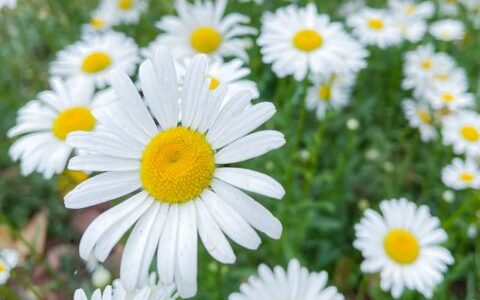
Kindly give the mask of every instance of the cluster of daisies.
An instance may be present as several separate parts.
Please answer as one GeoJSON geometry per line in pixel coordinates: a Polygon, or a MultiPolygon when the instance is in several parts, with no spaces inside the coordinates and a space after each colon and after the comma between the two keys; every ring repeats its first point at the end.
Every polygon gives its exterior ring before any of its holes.
{"type": "MultiPolygon", "coordinates": [[[[253,195],[282,200],[286,190],[269,175],[234,165],[282,147],[286,142],[284,135],[277,130],[256,130],[275,115],[274,103],[255,100],[260,94],[255,82],[248,80],[248,49],[257,30],[249,26],[249,17],[238,13],[225,14],[226,0],[190,2],[175,0],[176,15],[162,17],[155,25],[162,32],[146,48],[139,48],[133,39],[116,30],[116,25],[137,23],[148,6],[147,0],[103,0],[93,13],[90,22],[82,26],[82,38],[59,52],[50,67],[50,89],[40,93],[19,110],[16,124],[7,134],[15,140],[10,149],[12,159],[20,162],[22,174],[41,173],[47,179],[65,172],[79,172],[84,180],[65,196],[66,208],[80,209],[108,202],[115,203],[91,223],[81,238],[79,252],[83,260],[103,262],[128,231],[120,268],[120,278],[104,289],[95,291],[90,299],[164,299],[189,298],[196,295],[199,239],[210,255],[220,263],[234,264],[236,257],[229,240],[247,249],[255,250],[262,244],[258,231],[276,240],[282,235],[282,224],[253,195]]],[[[448,19],[427,25],[435,11],[431,2],[418,3],[407,0],[391,0],[387,9],[372,9],[355,0],[343,9],[347,16],[348,28],[318,12],[314,3],[303,7],[292,5],[264,13],[257,41],[263,60],[278,77],[293,76],[294,80],[304,82],[305,105],[321,120],[329,109],[338,110],[348,104],[358,73],[367,66],[368,47],[387,48],[405,42],[417,43],[429,31],[433,37],[446,41],[462,40],[464,33],[458,21],[448,19]]],[[[380,274],[382,289],[399,298],[406,289],[415,290],[430,298],[454,258],[442,244],[448,239],[437,218],[431,215],[428,207],[404,199],[382,200],[379,212],[369,209],[355,227],[356,238],[354,244],[364,257],[362,272],[380,274]]],[[[426,44],[406,54],[404,88],[412,91],[412,99],[404,101],[405,112],[412,126],[418,127],[424,141],[436,138],[436,125],[441,124],[443,139],[457,153],[466,155],[466,161],[457,158],[444,171],[445,183],[455,188],[477,187],[480,183],[474,158],[480,151],[480,121],[473,109],[474,99],[468,91],[465,74],[448,55],[434,51],[433,46],[426,44]]],[[[328,286],[326,272],[310,272],[293,258],[287,268],[260,266],[257,274],[240,286],[240,291],[229,296],[229,300],[280,299],[297,300],[344,299],[334,286],[328,286]]],[[[9,271],[14,263],[0,257],[0,275],[9,271]]],[[[85,291],[78,289],[73,299],[89,299],[85,291]]]]}

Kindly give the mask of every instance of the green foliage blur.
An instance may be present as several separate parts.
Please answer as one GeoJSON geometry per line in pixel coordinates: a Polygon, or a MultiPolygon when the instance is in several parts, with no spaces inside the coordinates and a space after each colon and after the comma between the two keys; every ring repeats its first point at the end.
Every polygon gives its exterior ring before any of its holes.
{"type": "MultiPolygon", "coordinates": [[[[386,50],[370,49],[368,68],[360,73],[350,105],[342,111],[328,113],[324,121],[318,121],[313,113],[306,111],[304,101],[306,82],[296,82],[291,78],[277,79],[268,66],[262,64],[257,46],[250,48],[251,79],[257,82],[263,99],[274,101],[278,112],[266,126],[283,132],[287,138],[287,146],[244,164],[273,176],[283,184],[288,193],[283,200],[260,199],[281,221],[284,227],[282,238],[278,241],[263,237],[263,243],[257,252],[234,246],[238,261],[232,266],[217,264],[201,247],[199,255],[199,293],[195,299],[224,299],[252,274],[260,263],[285,266],[290,258],[296,257],[312,271],[326,270],[329,274],[329,283],[337,286],[347,299],[391,299],[390,295],[380,290],[378,276],[361,274],[359,267],[363,257],[352,246],[354,225],[367,207],[377,208],[382,199],[405,197],[419,204],[427,204],[440,219],[449,236],[446,246],[454,255],[455,263],[449,270],[443,283],[436,289],[434,300],[480,299],[480,239],[467,236],[468,225],[480,226],[480,192],[471,190],[456,192],[454,202],[445,202],[442,196],[446,189],[440,179],[441,168],[450,162],[453,152],[439,141],[422,143],[416,130],[409,127],[401,109],[401,101],[410,94],[401,90],[403,54],[417,45],[406,44],[386,50]],[[352,117],[360,123],[358,130],[349,130],[345,125],[352,117]]],[[[23,227],[34,213],[43,208],[49,211],[48,245],[52,243],[78,244],[80,235],[73,230],[69,220],[72,212],[65,209],[55,179],[47,183],[39,174],[22,178],[17,164],[9,160],[8,149],[12,141],[6,137],[7,130],[14,125],[17,110],[40,91],[48,89],[48,66],[59,50],[79,39],[81,24],[88,22],[90,13],[97,4],[95,0],[20,0],[16,10],[0,10],[0,222],[7,223],[15,232],[23,227]]],[[[28,261],[12,278],[24,289],[34,289],[41,300],[45,293],[61,289],[70,296],[77,287],[93,288],[84,272],[76,272],[85,268],[78,258],[63,260],[58,274],[38,289],[30,276],[38,264],[48,264],[43,254],[39,254],[28,261]]],[[[480,34],[465,20],[467,27],[467,40],[457,45],[436,42],[428,36],[423,43],[433,42],[438,50],[446,51],[468,72],[471,91],[479,102],[480,34]]],[[[153,24],[164,15],[173,13],[172,1],[151,0],[149,9],[138,24],[117,28],[134,38],[140,46],[146,46],[159,33],[153,24]]],[[[261,13],[290,3],[285,1],[267,1],[262,5],[230,1],[228,10],[250,15],[254,26],[259,28],[261,13]]],[[[317,2],[320,12],[327,13],[337,20],[336,9],[343,1],[326,0],[317,2]]],[[[17,299],[8,287],[0,287],[0,298],[17,299]]],[[[419,293],[406,292],[402,300],[423,299],[419,293]]],[[[373,1],[372,5],[382,5],[383,1],[373,1]]]]}

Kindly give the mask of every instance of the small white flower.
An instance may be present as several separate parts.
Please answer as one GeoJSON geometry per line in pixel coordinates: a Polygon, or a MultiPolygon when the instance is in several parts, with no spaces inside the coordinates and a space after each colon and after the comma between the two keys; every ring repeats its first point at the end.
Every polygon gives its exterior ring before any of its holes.
{"type": "Polygon", "coordinates": [[[443,168],[442,173],[442,180],[445,185],[453,189],[458,190],[468,188],[472,188],[476,189],[480,188],[480,171],[477,164],[472,160],[468,159],[464,161],[458,158],[454,158],[451,164],[443,168]]]}
{"type": "Polygon", "coordinates": [[[331,22],[327,15],[318,14],[315,4],[310,4],[303,8],[292,5],[277,9],[274,13],[266,12],[262,18],[262,30],[257,42],[261,49],[263,63],[272,64],[272,69],[278,77],[292,75],[299,81],[304,79],[309,72],[325,76],[335,73],[355,73],[366,66],[365,59],[368,53],[364,48],[349,35],[345,31],[340,23],[331,22]]]}
{"type": "Polygon", "coordinates": [[[353,118],[349,118],[351,119],[348,119],[346,125],[348,129],[354,131],[358,129],[360,124],[358,120],[353,118]]]}
{"type": "Polygon", "coordinates": [[[474,96],[467,92],[467,87],[465,82],[452,82],[452,83],[440,85],[440,84],[426,92],[425,96],[431,105],[435,110],[446,108],[451,111],[456,111],[460,109],[471,108],[475,103],[474,96]]]}
{"type": "Polygon", "coordinates": [[[226,0],[208,1],[202,1],[196,0],[194,4],[190,4],[184,0],[175,0],[175,6],[178,16],[165,16],[155,25],[164,32],[159,36],[159,40],[162,45],[167,47],[177,59],[191,58],[196,54],[205,54],[216,57],[237,57],[246,61],[248,58],[246,51],[247,44],[243,38],[244,36],[257,33],[255,29],[244,25],[250,21],[247,16],[235,13],[225,15],[226,0]]]}
{"type": "Polygon", "coordinates": [[[480,115],[472,111],[464,111],[446,116],[443,120],[443,127],[442,131],[443,141],[445,145],[452,145],[455,153],[460,154],[466,154],[474,157],[480,155],[480,115]]]}
{"type": "Polygon", "coordinates": [[[22,174],[26,176],[35,171],[42,173],[45,178],[50,178],[55,174],[62,173],[73,150],[65,141],[67,135],[74,131],[87,131],[94,130],[96,126],[96,121],[92,113],[92,108],[97,107],[114,100],[111,90],[95,93],[93,83],[86,81],[80,80],[72,84],[66,84],[58,78],[52,78],[51,84],[52,91],[44,91],[38,94],[38,100],[31,100],[18,111],[17,124],[6,133],[10,137],[20,136],[12,145],[9,150],[9,154],[14,161],[20,160],[22,174]]]}
{"type": "Polygon", "coordinates": [[[15,250],[6,248],[0,250],[0,285],[6,283],[10,276],[10,271],[18,265],[19,256],[18,252],[15,250]]]}
{"type": "Polygon", "coordinates": [[[93,12],[89,23],[82,25],[82,33],[86,35],[90,34],[101,33],[105,32],[111,29],[116,23],[114,11],[113,11],[104,5],[102,5],[93,11],[93,12]]]}
{"type": "Polygon", "coordinates": [[[51,64],[50,73],[53,76],[58,76],[74,82],[81,79],[85,79],[95,83],[97,87],[102,88],[106,86],[109,82],[109,72],[115,68],[122,70],[130,75],[134,73],[136,66],[139,61],[138,48],[134,40],[121,33],[113,32],[108,32],[104,34],[92,35],[85,35],[83,39],[67,47],[57,54],[57,59],[51,64]]]}
{"type": "Polygon", "coordinates": [[[104,267],[100,265],[99,265],[91,275],[91,280],[93,285],[98,288],[104,287],[110,283],[111,279],[111,273],[104,267]]]}
{"type": "Polygon", "coordinates": [[[434,4],[430,1],[425,1],[417,2],[413,0],[390,0],[389,3],[390,8],[394,13],[403,15],[403,16],[412,18],[425,20],[430,18],[434,15],[435,8],[434,4]]]}
{"type": "Polygon", "coordinates": [[[163,285],[157,282],[155,274],[151,274],[149,278],[145,278],[141,287],[133,291],[127,291],[118,279],[113,282],[112,286],[106,286],[103,292],[99,289],[95,290],[91,298],[87,296],[83,289],[76,289],[73,300],[131,300],[173,300],[178,298],[173,285],[163,285]]]}
{"type": "Polygon", "coordinates": [[[297,259],[292,259],[288,265],[288,269],[284,270],[281,266],[277,266],[272,269],[263,264],[258,267],[258,276],[251,276],[248,281],[240,286],[240,292],[231,294],[228,298],[230,300],[318,300],[343,300],[344,296],[339,293],[336,287],[331,286],[327,286],[328,274],[324,271],[318,272],[309,272],[307,268],[301,266],[297,259]]]}
{"type": "Polygon", "coordinates": [[[421,139],[425,142],[435,139],[437,136],[437,131],[433,123],[433,117],[429,107],[427,105],[408,99],[402,102],[403,109],[406,117],[410,125],[414,128],[418,128],[420,132],[421,139]]]}
{"type": "Polygon", "coordinates": [[[360,41],[366,45],[372,45],[377,46],[383,49],[392,46],[400,44],[402,40],[402,34],[399,27],[397,25],[393,14],[387,10],[367,8],[365,8],[348,17],[347,23],[352,29],[354,34],[360,41]]]}
{"type": "Polygon", "coordinates": [[[132,24],[138,22],[142,13],[146,10],[148,6],[146,0],[103,0],[100,5],[101,9],[109,12],[112,16],[112,25],[123,24],[132,24]]]}
{"type": "Polygon", "coordinates": [[[464,39],[465,33],[464,25],[461,21],[450,19],[445,19],[447,20],[442,20],[432,23],[430,29],[430,33],[436,38],[443,41],[456,41],[464,39]]]}
{"type": "Polygon", "coordinates": [[[352,86],[355,81],[355,76],[339,75],[334,74],[329,76],[312,76],[313,86],[308,88],[306,98],[306,105],[307,109],[315,111],[318,119],[320,120],[324,118],[327,109],[339,110],[347,105],[350,99],[352,86]]]}
{"type": "Polygon", "coordinates": [[[427,91],[431,89],[437,84],[444,84],[445,82],[458,81],[456,78],[461,76],[462,71],[457,71],[455,62],[451,57],[444,53],[436,53],[432,44],[420,46],[416,49],[405,54],[404,72],[405,76],[401,86],[405,89],[413,89],[416,96],[420,98],[424,98],[427,91]]]}
{"type": "Polygon", "coordinates": [[[443,279],[443,273],[447,271],[447,266],[452,264],[454,260],[449,251],[440,245],[448,239],[446,232],[439,227],[440,223],[439,219],[431,215],[428,207],[424,205],[418,207],[415,203],[402,199],[385,200],[380,203],[381,214],[371,209],[366,210],[364,216],[355,227],[356,240],[354,242],[354,247],[360,250],[365,260],[361,263],[361,270],[366,273],[380,273],[380,285],[383,291],[390,291],[394,298],[399,298],[405,289],[417,290],[428,298],[432,297],[434,289],[443,279]]]}
{"type": "Polygon", "coordinates": [[[420,41],[424,36],[427,30],[427,26],[426,22],[422,19],[403,15],[399,14],[394,15],[395,25],[399,28],[402,38],[410,42],[414,43],[420,41]]]}

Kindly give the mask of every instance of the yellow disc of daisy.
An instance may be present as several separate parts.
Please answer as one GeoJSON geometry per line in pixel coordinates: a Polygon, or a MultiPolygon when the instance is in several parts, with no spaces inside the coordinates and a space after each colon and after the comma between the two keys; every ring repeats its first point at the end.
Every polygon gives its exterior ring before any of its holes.
{"type": "Polygon", "coordinates": [[[177,203],[183,203],[196,198],[208,187],[212,180],[215,168],[214,152],[203,134],[183,127],[176,127],[160,133],[151,140],[143,152],[141,164],[141,180],[145,189],[152,196],[160,201],[172,204],[177,203]]]}
{"type": "Polygon", "coordinates": [[[91,53],[85,57],[82,63],[82,70],[87,73],[96,73],[104,70],[109,67],[112,62],[111,58],[107,53],[98,51],[100,52],[95,52],[91,53]]]}
{"type": "Polygon", "coordinates": [[[318,90],[318,94],[321,100],[325,101],[329,101],[331,97],[331,87],[328,85],[321,85],[318,90]]]}
{"type": "Polygon", "coordinates": [[[379,30],[383,29],[384,25],[384,23],[381,19],[377,18],[373,18],[368,21],[368,25],[371,29],[375,30],[379,30]]]}
{"type": "Polygon", "coordinates": [[[293,43],[296,48],[302,51],[306,52],[310,52],[315,50],[321,47],[323,43],[323,39],[321,35],[317,32],[314,30],[310,29],[306,29],[304,30],[298,31],[293,38],[293,43]]]}
{"type": "Polygon", "coordinates": [[[384,244],[385,250],[387,254],[391,259],[400,264],[410,264],[414,262],[418,257],[420,248],[418,242],[416,238],[413,234],[408,231],[404,229],[392,229],[386,236],[384,240],[384,244]]]}
{"type": "Polygon", "coordinates": [[[123,10],[129,10],[133,8],[134,2],[133,0],[119,0],[118,3],[118,7],[123,10]]]}
{"type": "Polygon", "coordinates": [[[90,131],[95,127],[96,121],[92,114],[90,109],[83,107],[73,107],[63,111],[58,115],[53,124],[52,129],[53,134],[58,138],[64,141],[70,132],[79,131],[90,131]]]}
{"type": "Polygon", "coordinates": [[[191,45],[197,52],[206,54],[210,54],[215,52],[219,48],[222,41],[222,37],[220,33],[216,29],[212,27],[199,27],[191,33],[190,41],[191,45]]]}
{"type": "Polygon", "coordinates": [[[465,140],[472,142],[476,142],[480,140],[480,133],[478,129],[472,126],[465,126],[461,128],[461,134],[465,140]]]}

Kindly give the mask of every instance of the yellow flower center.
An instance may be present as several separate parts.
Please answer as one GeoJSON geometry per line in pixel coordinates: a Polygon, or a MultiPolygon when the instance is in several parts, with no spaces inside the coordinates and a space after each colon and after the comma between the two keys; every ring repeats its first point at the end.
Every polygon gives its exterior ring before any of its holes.
{"type": "Polygon", "coordinates": [[[443,102],[447,103],[451,103],[453,102],[455,98],[453,94],[449,92],[446,92],[441,95],[441,97],[443,102]]]}
{"type": "Polygon", "coordinates": [[[431,123],[431,116],[428,111],[424,109],[421,109],[417,112],[418,116],[423,123],[431,123]]]}
{"type": "Polygon", "coordinates": [[[321,47],[323,43],[323,39],[321,35],[317,32],[314,30],[308,29],[304,29],[306,30],[301,30],[297,32],[293,38],[293,43],[295,47],[299,50],[306,52],[310,52],[317,49],[321,47]]]}
{"type": "Polygon", "coordinates": [[[437,73],[435,76],[435,78],[439,80],[444,81],[449,79],[449,75],[445,73],[437,73]]]}
{"type": "Polygon", "coordinates": [[[379,30],[383,29],[384,25],[384,23],[381,19],[377,18],[371,18],[373,19],[369,19],[368,24],[369,27],[374,30],[379,30]]]}
{"type": "Polygon", "coordinates": [[[422,60],[421,65],[422,68],[427,70],[432,68],[433,64],[432,60],[428,58],[422,60]]]}
{"type": "Polygon", "coordinates": [[[327,85],[321,85],[318,90],[318,94],[321,100],[325,101],[329,101],[331,97],[331,87],[327,85]]]}
{"type": "Polygon", "coordinates": [[[83,61],[82,66],[82,70],[87,73],[96,73],[104,70],[109,67],[112,61],[112,60],[108,54],[104,52],[93,52],[86,56],[83,61]]]}
{"type": "Polygon", "coordinates": [[[399,264],[410,264],[414,262],[418,257],[420,248],[417,240],[415,236],[408,231],[404,229],[392,229],[386,236],[384,240],[384,244],[385,250],[388,256],[393,260],[399,264]]]}
{"type": "Polygon", "coordinates": [[[460,175],[460,180],[463,182],[469,183],[473,181],[474,179],[474,174],[470,172],[462,172],[460,175]]]}
{"type": "Polygon", "coordinates": [[[90,24],[94,29],[98,30],[102,28],[105,24],[105,23],[104,19],[98,18],[92,18],[91,22],[90,20],[90,24]]]}
{"type": "Polygon", "coordinates": [[[134,0],[118,0],[118,7],[123,10],[129,10],[133,8],[134,4],[134,0]]]}
{"type": "Polygon", "coordinates": [[[210,90],[214,90],[220,85],[220,81],[216,78],[212,76],[210,77],[211,79],[209,88],[210,90]]]}
{"type": "Polygon", "coordinates": [[[96,121],[89,108],[81,107],[73,107],[63,111],[58,115],[53,124],[52,131],[55,136],[61,140],[65,140],[65,139],[70,132],[79,131],[90,131],[94,128],[96,121]]]}
{"type": "Polygon", "coordinates": [[[214,152],[203,134],[184,127],[177,127],[161,132],[150,141],[143,152],[141,164],[141,179],[144,189],[153,197],[159,201],[172,204],[177,203],[183,203],[196,198],[210,185],[215,169],[214,152]]]}
{"type": "Polygon", "coordinates": [[[198,52],[206,54],[210,54],[216,51],[219,47],[222,41],[222,37],[220,33],[214,28],[210,27],[199,27],[191,33],[190,42],[192,47],[198,52]]]}
{"type": "Polygon", "coordinates": [[[414,13],[416,9],[416,7],[414,5],[410,4],[408,5],[407,5],[406,9],[406,13],[410,15],[414,13]]]}
{"type": "Polygon", "coordinates": [[[480,133],[478,129],[472,126],[468,126],[468,125],[461,128],[461,134],[465,140],[472,142],[477,142],[480,138],[480,133]]]}
{"type": "Polygon", "coordinates": [[[0,273],[2,273],[6,270],[6,266],[4,264],[0,263],[0,273]]]}

